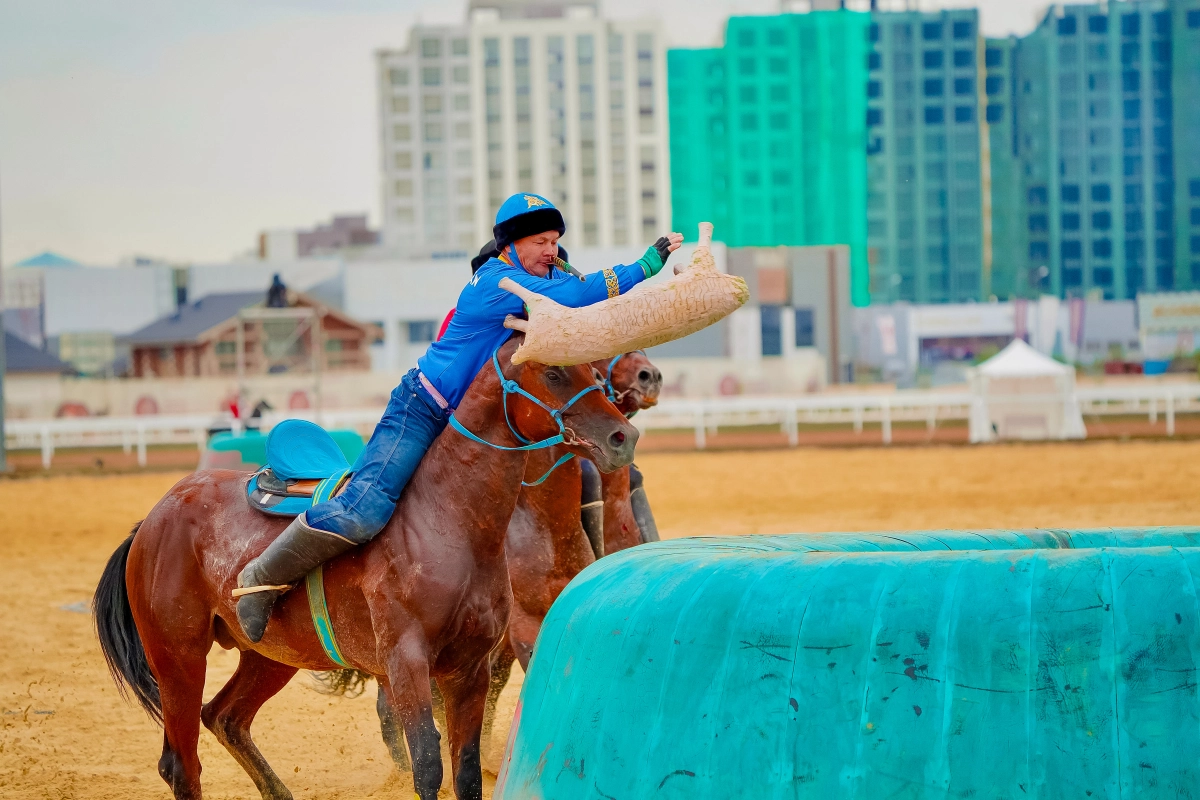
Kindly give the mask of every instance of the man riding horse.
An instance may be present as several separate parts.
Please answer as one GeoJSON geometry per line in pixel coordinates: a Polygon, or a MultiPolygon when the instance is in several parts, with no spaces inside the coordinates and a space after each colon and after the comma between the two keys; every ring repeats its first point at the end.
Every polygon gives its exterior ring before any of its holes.
{"type": "Polygon", "coordinates": [[[276,599],[318,565],[373,538],[387,524],[406,484],[481,368],[512,333],[503,326],[506,316],[524,313],[522,300],[497,285],[504,278],[568,307],[583,307],[621,294],[660,272],[669,254],[683,243],[679,233],[660,238],[632,265],[620,265],[586,276],[567,274],[565,262],[557,263],[558,241],[567,228],[561,214],[548,199],[535,194],[521,193],[509,197],[498,211],[494,231],[497,254],[480,267],[460,295],[445,335],[435,341],[393,392],[381,420],[355,464],[352,476],[340,494],[298,516],[260,556],[249,562],[238,576],[238,587],[255,591],[242,594],[237,603],[237,618],[248,639],[256,643],[262,639],[276,599]]]}

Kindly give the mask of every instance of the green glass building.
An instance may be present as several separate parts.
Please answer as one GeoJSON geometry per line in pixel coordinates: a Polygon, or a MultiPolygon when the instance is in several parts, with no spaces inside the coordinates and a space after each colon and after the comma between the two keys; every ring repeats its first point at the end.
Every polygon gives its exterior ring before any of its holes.
{"type": "Polygon", "coordinates": [[[982,190],[978,12],[972,8],[932,13],[906,12],[875,12],[870,30],[869,79],[867,85],[868,236],[872,302],[960,302],[986,298],[989,292],[984,272],[985,259],[982,190]]]}
{"type": "Polygon", "coordinates": [[[1005,300],[1030,294],[1026,281],[1028,271],[1017,268],[1028,247],[1023,199],[1024,189],[1021,164],[1017,152],[1013,89],[1013,62],[1018,39],[986,39],[984,53],[984,95],[986,102],[984,117],[986,151],[981,155],[985,169],[982,189],[984,250],[987,255],[983,279],[987,294],[1005,300]]]}
{"type": "Polygon", "coordinates": [[[1102,296],[1108,299],[1132,298],[1142,291],[1170,291],[1200,286],[1200,264],[1192,268],[1191,238],[1193,181],[1200,180],[1200,76],[1200,41],[1200,5],[1194,0],[1145,0],[1104,4],[1053,6],[1033,33],[1017,42],[1013,50],[1011,106],[1015,112],[1014,153],[1021,170],[1022,192],[993,198],[993,218],[1022,220],[1025,236],[1013,236],[995,256],[1012,266],[1014,295],[1102,296]]]}
{"type": "Polygon", "coordinates": [[[668,51],[673,228],[692,232],[699,221],[714,222],[717,238],[732,247],[837,244],[850,245],[852,302],[864,306],[870,301],[867,255],[866,96],[869,15],[847,11],[729,18],[723,48],[668,51]]]}

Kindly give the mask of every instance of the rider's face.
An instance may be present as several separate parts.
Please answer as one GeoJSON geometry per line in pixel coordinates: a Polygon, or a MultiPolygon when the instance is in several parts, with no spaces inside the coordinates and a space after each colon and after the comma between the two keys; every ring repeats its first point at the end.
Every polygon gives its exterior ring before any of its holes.
{"type": "Polygon", "coordinates": [[[548,273],[558,252],[558,241],[560,236],[557,231],[548,231],[516,240],[513,244],[521,264],[527,272],[539,277],[545,277],[548,273]]]}

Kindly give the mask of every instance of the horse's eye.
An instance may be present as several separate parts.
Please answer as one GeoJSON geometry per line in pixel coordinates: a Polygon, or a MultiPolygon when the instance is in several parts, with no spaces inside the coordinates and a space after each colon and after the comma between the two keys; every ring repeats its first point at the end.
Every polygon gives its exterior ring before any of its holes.
{"type": "Polygon", "coordinates": [[[550,369],[552,370],[547,370],[546,375],[547,380],[552,383],[559,383],[562,379],[562,375],[556,370],[550,369]]]}

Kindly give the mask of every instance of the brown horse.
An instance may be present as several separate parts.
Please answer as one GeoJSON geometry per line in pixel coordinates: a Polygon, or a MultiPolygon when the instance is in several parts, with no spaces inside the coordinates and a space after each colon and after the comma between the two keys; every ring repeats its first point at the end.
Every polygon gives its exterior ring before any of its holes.
{"type": "MultiPolygon", "coordinates": [[[[509,392],[490,363],[480,371],[455,414],[466,428],[490,444],[475,442],[449,428],[437,438],[406,488],[388,525],[374,540],[326,564],[324,574],[328,605],[342,654],[352,667],[377,677],[406,736],[414,768],[414,784],[420,800],[434,800],[443,777],[438,734],[433,722],[430,678],[435,679],[445,699],[456,797],[482,798],[479,744],[489,677],[489,655],[504,634],[512,600],[503,543],[529,457],[519,446],[511,427],[528,440],[543,440],[566,431],[569,451],[593,460],[604,470],[618,469],[631,461],[638,431],[596,390],[579,396],[595,380],[589,365],[562,368],[510,363],[519,335],[499,350],[504,376],[546,406],[509,392]],[[544,407],[564,409],[558,426],[544,407]]],[[[280,598],[262,642],[251,644],[241,631],[231,595],[239,570],[281,531],[285,522],[255,512],[246,501],[244,472],[198,472],[177,484],[112,556],[95,595],[94,611],[102,648],[116,680],[129,686],[143,707],[163,723],[165,735],[159,771],[178,799],[201,797],[197,740],[201,720],[249,773],[264,798],[282,800],[292,796],[252,742],[248,728],[259,708],[300,670],[334,669],[316,635],[304,591],[291,591],[280,598]],[[235,674],[209,703],[202,705],[206,655],[214,640],[225,648],[238,648],[242,655],[235,674]]]]}
{"type": "MultiPolygon", "coordinates": [[[[539,485],[523,487],[504,540],[514,601],[507,634],[493,654],[482,741],[489,741],[499,695],[509,679],[514,658],[527,670],[533,646],[548,609],[569,582],[598,557],[581,524],[580,499],[590,465],[573,458],[550,473],[539,485]]],[[[627,416],[656,404],[663,377],[643,352],[632,352],[617,359],[592,362],[592,366],[609,399],[627,416]]],[[[600,555],[609,550],[607,520],[612,508],[626,526],[614,549],[622,549],[641,542],[628,495],[630,467],[624,467],[600,477],[624,476],[625,496],[605,490],[603,497],[604,521],[600,555]]],[[[383,738],[401,771],[410,769],[393,713],[381,691],[377,705],[383,738]]],[[[532,453],[526,467],[525,481],[538,481],[567,451],[560,446],[532,453]]],[[[334,686],[361,685],[361,678],[342,675],[331,679],[334,686]]]]}

